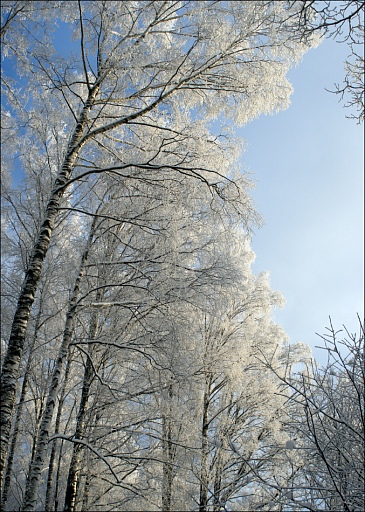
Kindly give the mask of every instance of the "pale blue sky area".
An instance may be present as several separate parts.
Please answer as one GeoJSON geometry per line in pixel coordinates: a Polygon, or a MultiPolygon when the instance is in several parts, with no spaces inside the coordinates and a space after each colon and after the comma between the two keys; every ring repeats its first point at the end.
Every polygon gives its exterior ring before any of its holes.
{"type": "Polygon", "coordinates": [[[252,172],[257,184],[253,194],[257,208],[267,222],[253,237],[252,246],[257,255],[253,268],[255,273],[265,270],[270,271],[272,288],[283,293],[287,301],[285,309],[275,313],[275,318],[284,328],[293,342],[304,341],[313,347],[320,341],[315,332],[324,333],[330,314],[336,327],[341,328],[344,322],[352,332],[357,330],[356,312],[363,316],[364,246],[363,126],[357,125],[356,121],[344,118],[351,113],[338,102],[339,97],[325,91],[344,79],[343,62],[349,52],[346,46],[327,39],[317,48],[307,53],[301,63],[288,74],[295,89],[289,109],[272,116],[261,117],[238,131],[248,141],[248,148],[242,159],[242,166],[252,172]]]}

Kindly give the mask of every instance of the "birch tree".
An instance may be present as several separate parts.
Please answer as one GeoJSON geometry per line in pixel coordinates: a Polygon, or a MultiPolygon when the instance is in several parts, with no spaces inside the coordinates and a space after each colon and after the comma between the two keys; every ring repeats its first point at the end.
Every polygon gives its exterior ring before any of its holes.
{"type": "MultiPolygon", "coordinates": [[[[189,163],[189,152],[182,160],[164,159],[141,153],[138,158],[127,151],[133,139],[147,124],[160,137],[173,135],[189,124],[203,123],[221,113],[239,123],[244,123],[261,114],[284,108],[288,105],[291,88],[285,77],[290,64],[298,60],[307,47],[298,41],[291,20],[297,9],[290,10],[286,4],[271,2],[188,3],[180,2],[127,3],[103,2],[85,3],[81,2],[51,3],[53,9],[43,11],[36,2],[36,18],[6,15],[6,46],[8,54],[17,67],[16,73],[27,80],[21,95],[14,78],[6,82],[5,92],[12,116],[22,116],[26,131],[31,126],[34,111],[39,122],[44,114],[52,123],[49,129],[61,159],[54,161],[51,187],[25,274],[15,313],[2,372],[1,391],[2,396],[1,423],[2,438],[1,459],[1,478],[7,451],[20,361],[30,313],[42,273],[43,266],[65,192],[71,190],[71,185],[87,179],[90,183],[103,173],[123,175],[127,177],[137,169],[143,170],[146,177],[151,172],[185,175],[204,183],[221,198],[232,201],[235,192],[237,208],[241,208],[237,190],[227,178],[227,173],[213,165],[203,165],[198,159],[189,163]],[[55,21],[67,23],[76,40],[71,52],[59,53],[55,47],[56,37],[51,36],[55,21]],[[93,156],[102,152],[112,157],[112,162],[105,166],[93,156]],[[194,109],[195,119],[189,120],[189,113],[194,109]]],[[[5,3],[4,10],[17,6],[5,3]]],[[[206,135],[199,140],[209,145],[206,135]]],[[[32,132],[32,143],[37,141],[32,132]]]]}
{"type": "Polygon", "coordinates": [[[255,358],[259,348],[268,354],[279,356],[286,338],[283,332],[271,322],[268,316],[270,308],[280,304],[280,296],[270,291],[265,277],[261,276],[257,281],[248,279],[244,293],[240,296],[236,292],[233,304],[219,315],[214,312],[205,324],[204,372],[205,380],[201,417],[201,460],[199,510],[204,511],[209,509],[220,510],[238,501],[242,510],[252,510],[259,502],[261,480],[273,461],[268,461],[265,455],[266,445],[274,443],[280,436],[281,427],[279,419],[282,413],[283,402],[277,399],[275,392],[276,383],[255,358]]]}
{"type": "MultiPolygon", "coordinates": [[[[30,315],[20,372],[21,391],[18,386],[16,413],[11,434],[11,444],[7,460],[6,477],[2,497],[4,507],[6,503],[11,479],[14,475],[13,466],[14,456],[22,465],[15,465],[14,470],[17,471],[19,485],[22,479],[21,472],[27,473],[26,465],[30,462],[25,449],[21,457],[18,456],[18,445],[33,445],[33,456],[36,445],[36,433],[38,429],[45,390],[48,386],[48,378],[54,357],[54,349],[58,347],[65,312],[64,308],[68,298],[68,291],[72,278],[72,272],[64,267],[65,257],[70,239],[65,223],[71,227],[69,215],[62,214],[55,228],[54,238],[44,265],[45,272],[41,277],[33,309],[30,315]],[[54,242],[62,240],[59,245],[54,242]]],[[[3,268],[2,305],[5,311],[14,311],[15,305],[13,300],[20,288],[22,271],[26,268],[30,254],[29,250],[36,236],[40,214],[43,212],[42,198],[47,189],[48,179],[46,167],[42,177],[34,174],[34,166],[28,166],[22,189],[11,193],[9,185],[4,182],[2,212],[3,227],[2,246],[3,268]]],[[[69,255],[67,264],[72,263],[72,255],[69,255]]],[[[9,328],[9,322],[2,326],[9,328]]],[[[35,164],[41,162],[36,160],[35,164]]]]}

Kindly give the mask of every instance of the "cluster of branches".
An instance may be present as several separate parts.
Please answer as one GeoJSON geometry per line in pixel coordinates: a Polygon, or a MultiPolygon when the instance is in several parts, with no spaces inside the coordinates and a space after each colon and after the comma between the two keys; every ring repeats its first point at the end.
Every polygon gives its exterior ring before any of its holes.
{"type": "Polygon", "coordinates": [[[325,37],[332,38],[338,42],[347,44],[350,52],[344,64],[345,76],[342,84],[335,84],[335,93],[339,95],[345,106],[356,113],[351,113],[349,117],[355,119],[361,124],[364,120],[365,102],[364,57],[364,22],[365,2],[362,0],[330,1],[300,0],[293,0],[292,3],[300,5],[299,29],[305,37],[316,32],[322,33],[325,37]]]}
{"type": "MultiPolygon", "coordinates": [[[[302,507],[311,510],[329,510],[362,511],[365,500],[365,462],[364,458],[365,440],[365,371],[364,322],[358,317],[359,329],[357,333],[350,333],[344,326],[344,331],[335,329],[331,321],[327,333],[321,336],[323,344],[320,348],[327,352],[327,363],[321,367],[311,360],[306,363],[304,371],[296,371],[289,367],[286,375],[281,375],[267,359],[266,362],[282,382],[284,393],[288,397],[287,422],[287,431],[292,438],[286,447],[286,459],[292,466],[292,475],[289,487],[285,482],[285,490],[290,491],[289,496],[293,506],[302,507]]],[[[284,485],[281,486],[275,502],[279,503],[284,485]]]]}

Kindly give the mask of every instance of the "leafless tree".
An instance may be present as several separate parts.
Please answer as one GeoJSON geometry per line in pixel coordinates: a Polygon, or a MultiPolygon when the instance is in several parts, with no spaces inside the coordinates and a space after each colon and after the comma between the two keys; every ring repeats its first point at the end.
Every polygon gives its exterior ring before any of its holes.
{"type": "Polygon", "coordinates": [[[352,334],[345,328],[337,331],[331,322],[326,334],[320,336],[324,345],[320,347],[328,354],[327,364],[319,366],[313,362],[307,365],[305,371],[291,372],[282,377],[274,368],[275,373],[281,378],[291,406],[288,410],[287,429],[292,439],[290,449],[301,454],[297,461],[291,484],[294,493],[292,502],[305,503],[310,510],[343,510],[347,512],[362,511],[365,500],[365,472],[364,468],[365,428],[365,373],[364,322],[359,319],[359,332],[352,334]]]}
{"type": "Polygon", "coordinates": [[[344,106],[354,111],[349,117],[355,119],[361,124],[364,120],[364,93],[365,89],[364,70],[364,20],[365,2],[361,0],[329,1],[305,0],[295,0],[290,3],[300,5],[299,29],[304,38],[315,32],[323,33],[324,37],[335,39],[338,43],[347,43],[349,50],[349,55],[345,62],[345,76],[342,84],[336,84],[333,92],[339,95],[344,102],[344,106]]]}

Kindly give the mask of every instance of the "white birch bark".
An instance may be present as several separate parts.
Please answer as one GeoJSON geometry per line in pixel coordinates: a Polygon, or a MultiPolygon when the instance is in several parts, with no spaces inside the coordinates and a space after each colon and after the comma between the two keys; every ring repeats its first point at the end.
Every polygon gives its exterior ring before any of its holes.
{"type": "Polygon", "coordinates": [[[176,454],[176,448],[173,442],[172,425],[172,411],[173,389],[171,384],[168,391],[168,397],[169,405],[168,410],[169,414],[163,416],[162,432],[163,464],[162,491],[162,512],[170,512],[172,509],[172,491],[174,476],[174,462],[176,454]]]}
{"type": "MultiPolygon", "coordinates": [[[[46,494],[45,505],[45,512],[51,512],[54,503],[53,482],[53,476],[55,468],[56,454],[58,441],[57,436],[53,441],[51,453],[49,461],[49,466],[48,473],[46,494]]],[[[63,384],[58,407],[55,425],[55,435],[59,434],[61,420],[61,416],[65,397],[65,392],[70,370],[71,362],[69,354],[67,362],[63,384]]]]}
{"type": "MultiPolygon", "coordinates": [[[[70,463],[66,491],[64,510],[66,512],[74,512],[76,503],[77,491],[80,477],[82,458],[84,447],[81,443],[75,443],[73,449],[72,457],[70,463]]],[[[83,385],[77,418],[75,434],[74,438],[82,440],[85,432],[85,418],[87,410],[87,406],[90,393],[90,389],[94,375],[93,366],[91,360],[93,349],[87,352],[89,354],[86,362],[83,380],[83,385]]],[[[98,327],[98,312],[94,311],[91,319],[91,323],[89,333],[89,339],[93,340],[96,335],[98,327]]],[[[96,300],[100,300],[102,294],[101,290],[98,290],[96,300]]]]}
{"type": "Polygon", "coordinates": [[[200,480],[199,512],[206,512],[208,505],[208,490],[209,482],[208,459],[209,452],[208,437],[208,431],[209,427],[208,418],[209,402],[210,398],[211,376],[206,376],[206,381],[203,400],[203,408],[201,437],[201,457],[200,480]]]}
{"type": "Polygon", "coordinates": [[[19,430],[19,425],[23,410],[24,403],[27,390],[33,349],[36,342],[41,313],[41,307],[38,312],[35,324],[34,334],[29,348],[29,354],[24,374],[21,392],[15,415],[13,429],[7,462],[2,496],[1,500],[4,511],[6,508],[9,490],[10,490],[11,476],[16,446],[19,430]]]}
{"type": "Polygon", "coordinates": [[[1,401],[0,418],[1,437],[0,460],[0,481],[3,481],[4,468],[8,450],[12,417],[14,408],[15,396],[21,358],[23,350],[30,313],[41,276],[43,263],[47,253],[62,197],[67,183],[72,173],[76,159],[82,147],[82,140],[90,111],[97,95],[99,88],[99,84],[90,91],[89,97],[81,114],[68,147],[68,151],[61,170],[55,182],[55,186],[48,204],[45,217],[25,276],[21,293],[18,302],[11,331],[8,348],[2,370],[0,388],[1,401]]]}
{"type": "Polygon", "coordinates": [[[28,476],[23,508],[23,510],[35,510],[37,498],[37,493],[44,464],[53,414],[58,393],[60,380],[63,366],[73,334],[74,324],[76,312],[76,305],[80,290],[81,285],[90,248],[94,234],[95,225],[97,217],[95,217],[90,232],[86,247],[82,257],[79,273],[76,280],[67,315],[63,338],[62,342],[52,375],[52,379],[40,428],[35,458],[28,476]]]}

